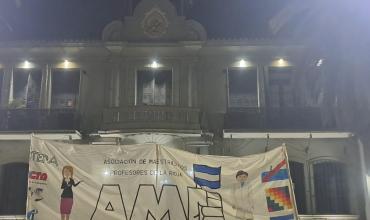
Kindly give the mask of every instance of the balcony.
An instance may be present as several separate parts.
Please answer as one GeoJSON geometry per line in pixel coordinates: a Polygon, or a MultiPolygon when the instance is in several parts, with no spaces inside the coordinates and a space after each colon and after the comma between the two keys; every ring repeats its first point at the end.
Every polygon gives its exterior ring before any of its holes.
{"type": "Polygon", "coordinates": [[[224,121],[224,125],[225,129],[266,130],[315,130],[334,129],[334,127],[329,127],[324,125],[322,118],[321,113],[319,108],[309,107],[294,107],[290,108],[259,108],[237,109],[230,109],[225,115],[224,121]]]}
{"type": "Polygon", "coordinates": [[[0,109],[0,131],[22,131],[45,130],[79,130],[79,116],[75,109],[0,109]]]}
{"type": "Polygon", "coordinates": [[[166,129],[189,130],[200,130],[199,109],[192,108],[188,108],[164,106],[132,106],[130,107],[110,108],[104,110],[103,120],[103,124],[102,128],[105,130],[114,130],[137,129],[166,129]]]}

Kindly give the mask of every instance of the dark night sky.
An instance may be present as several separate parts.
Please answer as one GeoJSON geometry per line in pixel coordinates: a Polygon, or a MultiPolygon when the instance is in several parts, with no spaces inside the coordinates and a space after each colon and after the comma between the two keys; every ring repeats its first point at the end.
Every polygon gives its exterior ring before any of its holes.
{"type": "MultiPolygon", "coordinates": [[[[128,12],[126,0],[22,0],[21,7],[17,7],[14,0],[0,0],[0,40],[60,40],[64,39],[69,40],[93,40],[100,39],[101,33],[105,25],[113,20],[122,18],[128,12]],[[10,32],[4,23],[8,23],[14,29],[10,32]]],[[[210,38],[255,38],[272,37],[267,24],[269,19],[291,0],[193,0],[194,4],[192,8],[187,8],[186,13],[186,17],[196,20],[205,26],[210,38]]]]}

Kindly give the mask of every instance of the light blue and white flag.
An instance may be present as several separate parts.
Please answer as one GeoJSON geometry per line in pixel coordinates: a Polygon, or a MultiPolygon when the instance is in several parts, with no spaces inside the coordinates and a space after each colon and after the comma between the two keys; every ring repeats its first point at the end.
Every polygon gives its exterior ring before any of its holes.
{"type": "Polygon", "coordinates": [[[198,185],[202,187],[207,187],[211,189],[219,189],[221,186],[221,167],[212,167],[205,165],[193,164],[194,182],[198,185]]]}

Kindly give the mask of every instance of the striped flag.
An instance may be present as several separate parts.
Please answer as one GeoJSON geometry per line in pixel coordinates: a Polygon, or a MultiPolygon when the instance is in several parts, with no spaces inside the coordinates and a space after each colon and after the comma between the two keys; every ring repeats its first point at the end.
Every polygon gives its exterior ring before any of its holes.
{"type": "Polygon", "coordinates": [[[193,166],[194,182],[198,185],[202,187],[207,187],[211,189],[219,189],[221,186],[221,167],[212,167],[205,165],[193,164],[193,166]]]}
{"type": "Polygon", "coordinates": [[[284,180],[289,178],[287,166],[286,160],[283,160],[274,168],[270,171],[266,172],[264,172],[261,174],[262,182],[264,183],[273,181],[284,180]]]}

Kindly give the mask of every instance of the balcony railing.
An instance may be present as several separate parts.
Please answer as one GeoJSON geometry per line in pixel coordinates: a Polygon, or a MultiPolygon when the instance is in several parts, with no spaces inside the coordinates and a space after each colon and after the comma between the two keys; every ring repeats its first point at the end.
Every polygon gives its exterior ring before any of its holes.
{"type": "Polygon", "coordinates": [[[79,116],[75,109],[0,109],[0,131],[21,131],[44,130],[79,130],[79,116]]]}
{"type": "Polygon", "coordinates": [[[224,121],[224,125],[225,129],[235,129],[266,130],[274,130],[279,129],[284,130],[315,130],[334,129],[336,128],[332,125],[336,123],[330,122],[328,120],[327,124],[323,119],[319,108],[309,107],[294,107],[290,108],[259,108],[237,109],[229,109],[225,116],[224,121]]]}
{"type": "Polygon", "coordinates": [[[200,129],[199,109],[191,108],[174,107],[166,106],[134,106],[130,107],[113,108],[105,109],[103,119],[103,129],[180,129],[178,130],[200,129]]]}

